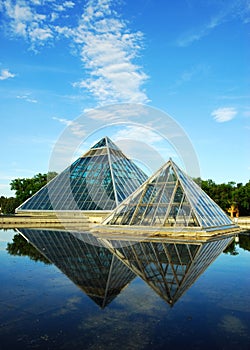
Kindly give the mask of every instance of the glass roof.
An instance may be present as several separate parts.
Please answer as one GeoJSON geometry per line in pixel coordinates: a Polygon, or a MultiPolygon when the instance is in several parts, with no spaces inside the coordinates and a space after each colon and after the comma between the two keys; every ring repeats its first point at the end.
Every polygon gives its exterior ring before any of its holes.
{"type": "Polygon", "coordinates": [[[123,154],[121,150],[107,137],[105,137],[95,144],[92,148],[56,177],[29,199],[20,206],[17,210],[81,210],[112,210],[121,202],[139,187],[147,178],[146,174],[135,164],[123,154]]]}
{"type": "Polygon", "coordinates": [[[230,218],[224,212],[197,184],[189,177],[171,160],[170,160],[162,167],[112,212],[104,222],[104,224],[113,225],[131,225],[165,227],[196,227],[207,228],[232,225],[230,218]]]}

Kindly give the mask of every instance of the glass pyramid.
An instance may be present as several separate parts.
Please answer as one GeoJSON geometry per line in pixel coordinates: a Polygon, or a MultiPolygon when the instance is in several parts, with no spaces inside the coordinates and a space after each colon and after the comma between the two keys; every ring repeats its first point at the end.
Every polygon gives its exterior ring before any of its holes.
{"type": "Polygon", "coordinates": [[[164,240],[150,241],[123,241],[102,239],[103,244],[129,268],[138,276],[144,280],[156,293],[168,303],[172,305],[182,296],[208,267],[224,250],[232,240],[232,236],[228,236],[222,239],[213,240],[203,243],[191,241],[191,242],[186,241],[182,243],[178,242],[164,240]]]}
{"type": "Polygon", "coordinates": [[[17,211],[44,211],[53,210],[58,211],[62,210],[66,211],[77,210],[112,210],[121,202],[139,187],[147,178],[146,174],[124,155],[120,149],[106,136],[98,142],[87,152],[30,198],[17,208],[17,211]]]}
{"type": "Polygon", "coordinates": [[[18,232],[42,254],[56,266],[72,281],[94,301],[98,305],[103,308],[116,298],[119,293],[137,276],[105,247],[101,246],[95,237],[88,233],[83,233],[71,231],[59,230],[33,229],[19,228],[18,232]]]}
{"type": "Polygon", "coordinates": [[[235,227],[230,219],[216,203],[189,177],[170,159],[166,164],[162,166],[159,170],[142,185],[122,203],[105,219],[103,223],[109,225],[149,226],[154,227],[194,227],[208,230],[212,230],[219,227],[231,226],[235,227]]]}

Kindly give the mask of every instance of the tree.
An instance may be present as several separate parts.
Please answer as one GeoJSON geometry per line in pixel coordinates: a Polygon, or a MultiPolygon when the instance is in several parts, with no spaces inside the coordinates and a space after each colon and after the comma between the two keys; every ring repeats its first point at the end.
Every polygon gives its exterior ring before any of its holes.
{"type": "Polygon", "coordinates": [[[1,196],[0,201],[1,212],[4,214],[14,214],[15,212],[15,208],[19,206],[21,204],[19,200],[17,198],[11,197],[8,198],[1,196]]]}
{"type": "Polygon", "coordinates": [[[43,174],[39,173],[34,176],[35,177],[29,178],[20,178],[12,180],[10,184],[11,185],[11,189],[15,191],[16,199],[21,203],[25,201],[25,200],[29,198],[44,186],[47,184],[48,180],[50,180],[58,174],[54,172],[50,172],[47,174],[43,174]]]}
{"type": "Polygon", "coordinates": [[[231,181],[226,184],[224,183],[220,184],[216,184],[213,180],[201,180],[201,188],[226,212],[231,205],[237,206],[239,210],[240,215],[243,216],[250,215],[250,181],[244,185],[241,183],[236,184],[235,182],[231,181]]]}
{"type": "Polygon", "coordinates": [[[240,213],[240,215],[244,216],[246,215],[250,215],[250,181],[243,186],[242,184],[237,184],[237,186],[235,189],[234,195],[234,199],[238,206],[240,213]]]}

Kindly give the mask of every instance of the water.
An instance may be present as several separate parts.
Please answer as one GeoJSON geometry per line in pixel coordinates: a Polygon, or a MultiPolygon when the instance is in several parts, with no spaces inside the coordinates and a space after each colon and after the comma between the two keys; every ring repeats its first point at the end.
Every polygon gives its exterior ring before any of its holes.
{"type": "Polygon", "coordinates": [[[175,348],[204,349],[249,349],[250,339],[250,276],[249,272],[250,260],[250,235],[240,235],[239,245],[234,242],[223,252],[230,242],[231,238],[200,244],[163,241],[149,242],[135,242],[98,239],[89,234],[52,230],[20,229],[21,234],[13,230],[0,231],[0,349],[166,349],[170,346],[175,348]],[[33,244],[27,243],[23,236],[33,244]]]}

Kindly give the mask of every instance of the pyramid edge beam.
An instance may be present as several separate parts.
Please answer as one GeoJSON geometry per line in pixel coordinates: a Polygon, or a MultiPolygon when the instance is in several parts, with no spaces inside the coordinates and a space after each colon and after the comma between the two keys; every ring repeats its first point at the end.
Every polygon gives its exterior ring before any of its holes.
{"type": "MultiPolygon", "coordinates": [[[[170,161],[170,159],[168,162],[164,164],[153,174],[132,193],[119,204],[107,217],[103,220],[102,225],[107,225],[108,221],[110,221],[114,216],[119,209],[125,204],[129,201],[132,196],[136,196],[136,194],[140,192],[140,191],[143,187],[144,186],[155,178],[164,168],[170,161]]],[[[114,226],[118,226],[120,227],[122,225],[111,225],[114,226]]]]}
{"type": "MultiPolygon", "coordinates": [[[[218,204],[203,190],[202,189],[191,177],[179,168],[177,164],[176,164],[171,160],[173,168],[179,181],[181,184],[182,188],[186,194],[189,199],[189,202],[196,217],[199,223],[201,228],[207,231],[214,228],[224,227],[229,226],[236,226],[228,216],[218,204]],[[179,175],[179,172],[191,182],[194,187],[194,190],[198,192],[196,193],[202,197],[204,195],[205,199],[212,203],[214,208],[215,209],[221,213],[224,217],[228,219],[228,223],[220,226],[216,225],[204,226],[201,221],[198,212],[197,214],[197,209],[195,208],[191,199],[190,200],[190,195],[186,189],[186,185],[179,175]]],[[[204,211],[203,207],[201,211],[204,211]]]]}
{"type": "MultiPolygon", "coordinates": [[[[140,192],[144,186],[158,176],[160,172],[170,166],[171,166],[187,198],[190,196],[185,190],[185,185],[182,180],[179,176],[178,170],[190,179],[190,177],[183,172],[183,171],[170,159],[164,164],[136,190],[115,208],[103,221],[101,225],[105,231],[110,231],[117,230],[121,232],[130,232],[130,234],[138,230],[139,231],[150,234],[154,233],[153,235],[171,234],[180,232],[181,233],[185,232],[189,234],[207,236],[211,237],[220,234],[236,233],[240,231],[240,227],[232,222],[224,225],[218,226],[203,226],[198,218],[199,217],[196,210],[193,205],[189,198],[190,205],[200,226],[190,228],[186,226],[180,227],[166,228],[162,226],[152,226],[152,227],[140,225],[108,225],[109,221],[114,217],[116,213],[124,207],[124,205],[128,204],[132,196],[136,196],[136,194],[140,192]],[[178,171],[176,171],[177,167],[178,171]]],[[[226,215],[220,207],[207,195],[206,196],[226,215]]],[[[195,186],[198,186],[193,180],[191,181],[195,183],[195,186]]],[[[203,190],[199,187],[200,191],[203,190]]]]}
{"type": "Polygon", "coordinates": [[[119,204],[117,193],[116,185],[114,177],[113,169],[111,159],[109,146],[108,141],[108,137],[106,136],[105,138],[107,150],[109,166],[110,170],[111,176],[114,192],[115,200],[116,204],[116,208],[119,204]]]}

